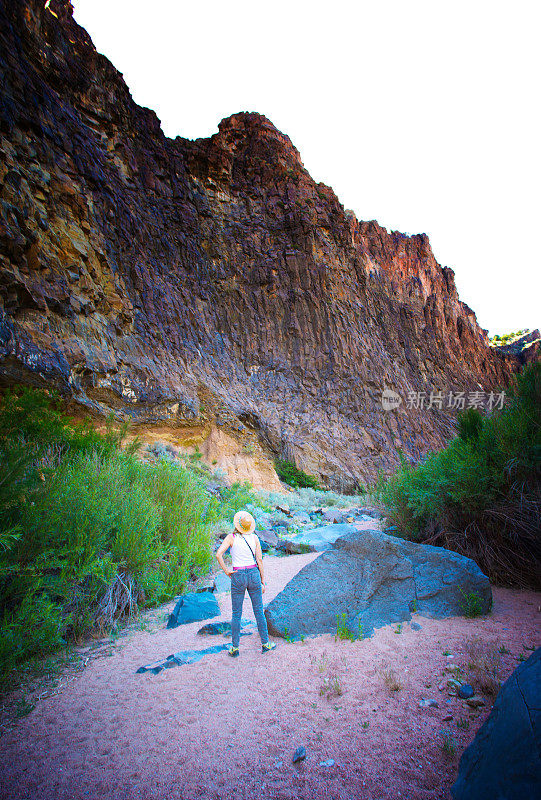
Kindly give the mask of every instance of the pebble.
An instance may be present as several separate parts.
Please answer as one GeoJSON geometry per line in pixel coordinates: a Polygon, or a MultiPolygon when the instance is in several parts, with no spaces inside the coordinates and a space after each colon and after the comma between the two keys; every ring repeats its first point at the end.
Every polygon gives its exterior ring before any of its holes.
{"type": "Polygon", "coordinates": [[[469,706],[473,708],[477,708],[485,705],[485,702],[483,698],[478,695],[473,695],[475,696],[469,697],[466,701],[466,702],[469,706]]]}
{"type": "Polygon", "coordinates": [[[466,699],[470,698],[474,696],[474,690],[470,685],[466,684],[461,684],[457,691],[458,697],[462,699],[466,699]]]}
{"type": "Polygon", "coordinates": [[[451,721],[453,720],[453,716],[452,714],[448,714],[444,716],[442,721],[444,722],[451,721]]]}
{"type": "Polygon", "coordinates": [[[299,746],[295,751],[293,755],[292,762],[296,763],[305,759],[306,757],[306,750],[304,746],[299,746]]]}
{"type": "Polygon", "coordinates": [[[438,708],[439,705],[437,701],[433,699],[421,699],[419,706],[421,708],[431,707],[438,708]]]}
{"type": "Polygon", "coordinates": [[[415,631],[419,631],[422,630],[422,626],[416,622],[411,622],[410,625],[411,629],[415,631]]]}
{"type": "Polygon", "coordinates": [[[325,761],[319,763],[319,766],[324,767],[332,767],[335,763],[334,759],[329,759],[325,761]]]}

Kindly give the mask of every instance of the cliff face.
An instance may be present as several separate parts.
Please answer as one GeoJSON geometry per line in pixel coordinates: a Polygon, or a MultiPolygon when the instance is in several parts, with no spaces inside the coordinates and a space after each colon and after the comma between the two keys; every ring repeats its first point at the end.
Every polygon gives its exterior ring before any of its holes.
{"type": "Polygon", "coordinates": [[[0,215],[0,370],[4,380],[57,385],[85,407],[176,431],[205,433],[220,427],[239,438],[250,437],[272,453],[295,459],[300,467],[343,489],[396,464],[398,447],[414,458],[443,443],[452,429],[452,411],[407,409],[408,391],[491,390],[507,382],[511,368],[492,352],[473,312],[458,299],[452,270],[438,266],[425,234],[411,237],[386,231],[375,222],[359,222],[343,208],[331,189],[310,179],[293,144],[262,115],[241,112],[221,122],[216,136],[194,141],[165,139],[155,114],[134,104],[121,76],[72,19],[70,3],[10,0],[1,4],[0,66],[2,73],[0,215]],[[394,389],[404,400],[396,411],[382,410],[382,389],[394,389]]]}

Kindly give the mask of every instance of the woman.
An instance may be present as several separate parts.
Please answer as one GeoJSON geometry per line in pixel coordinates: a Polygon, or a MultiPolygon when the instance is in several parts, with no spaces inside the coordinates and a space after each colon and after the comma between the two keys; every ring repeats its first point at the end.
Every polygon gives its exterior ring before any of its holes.
{"type": "Polygon", "coordinates": [[[244,511],[235,513],[234,522],[235,531],[227,536],[216,553],[217,559],[225,574],[231,577],[232,619],[232,645],[228,651],[229,655],[235,657],[239,656],[240,624],[245,590],[249,593],[262,644],[262,654],[275,649],[276,644],[269,641],[266,620],[264,615],[262,594],[265,590],[265,586],[261,547],[258,537],[254,533],[256,523],[252,515],[244,511]],[[225,563],[222,556],[231,546],[232,570],[225,563]]]}

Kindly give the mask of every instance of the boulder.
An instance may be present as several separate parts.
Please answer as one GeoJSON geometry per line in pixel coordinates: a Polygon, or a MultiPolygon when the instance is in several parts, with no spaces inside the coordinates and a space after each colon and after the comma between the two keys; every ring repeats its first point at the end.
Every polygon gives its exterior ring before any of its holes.
{"type": "Polygon", "coordinates": [[[223,593],[231,591],[231,580],[222,570],[214,577],[214,591],[217,593],[223,593]]]}
{"type": "MultiPolygon", "coordinates": [[[[231,638],[232,634],[232,627],[230,622],[226,621],[209,623],[198,630],[196,634],[206,636],[221,635],[227,638],[231,638]]],[[[242,618],[240,624],[242,629],[248,626],[252,626],[254,623],[250,620],[242,618]]],[[[251,635],[253,631],[241,631],[241,636],[246,635],[251,635]]]]}
{"type": "Polygon", "coordinates": [[[323,519],[328,522],[333,523],[340,523],[344,522],[345,518],[344,513],[340,510],[331,507],[324,510],[323,515],[323,519]]]}
{"type": "Polygon", "coordinates": [[[293,550],[298,547],[297,552],[320,551],[328,550],[338,538],[347,534],[357,532],[357,528],[350,524],[332,524],[303,530],[297,534],[288,534],[287,540],[293,550]],[[304,549],[299,548],[304,547],[304,549]]]}
{"type": "Polygon", "coordinates": [[[345,614],[348,628],[358,634],[361,625],[363,636],[371,635],[375,628],[411,619],[411,612],[416,611],[426,616],[442,617],[460,615],[462,611],[463,594],[478,593],[484,613],[491,608],[492,597],[489,580],[472,560],[442,548],[412,543],[374,530],[360,531],[354,529],[339,538],[315,560],[304,567],[267,607],[266,614],[269,630],[274,635],[296,637],[336,631],[338,615],[345,614]]]}
{"type": "Polygon", "coordinates": [[[457,780],[450,790],[454,800],[493,800],[498,797],[507,800],[541,799],[541,648],[538,648],[528,659],[516,669],[502,687],[491,712],[470,746],[465,750],[460,761],[457,780]]]}
{"type": "Polygon", "coordinates": [[[189,593],[180,597],[173,611],[170,615],[167,625],[168,629],[175,628],[182,624],[185,624],[210,618],[221,615],[220,609],[217,600],[212,592],[208,591],[200,593],[196,592],[189,593]]]}
{"type": "Polygon", "coordinates": [[[362,507],[353,510],[356,512],[356,516],[361,517],[359,516],[366,517],[376,519],[384,519],[385,515],[384,513],[376,509],[368,507],[362,507]]]}
{"type": "Polygon", "coordinates": [[[281,539],[275,548],[289,555],[298,554],[302,554],[315,551],[314,547],[296,538],[291,537],[287,538],[281,539]]]}
{"type": "Polygon", "coordinates": [[[275,547],[279,544],[279,539],[275,531],[271,530],[256,530],[256,534],[261,542],[262,548],[264,543],[271,547],[275,547]]]}

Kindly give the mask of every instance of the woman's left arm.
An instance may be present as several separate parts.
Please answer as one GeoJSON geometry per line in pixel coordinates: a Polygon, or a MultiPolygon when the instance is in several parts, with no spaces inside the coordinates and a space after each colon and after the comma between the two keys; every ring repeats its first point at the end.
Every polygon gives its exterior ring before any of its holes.
{"type": "Polygon", "coordinates": [[[259,571],[261,576],[262,588],[263,593],[265,589],[264,568],[263,567],[262,552],[260,542],[257,536],[256,551],[256,560],[259,571]]]}

